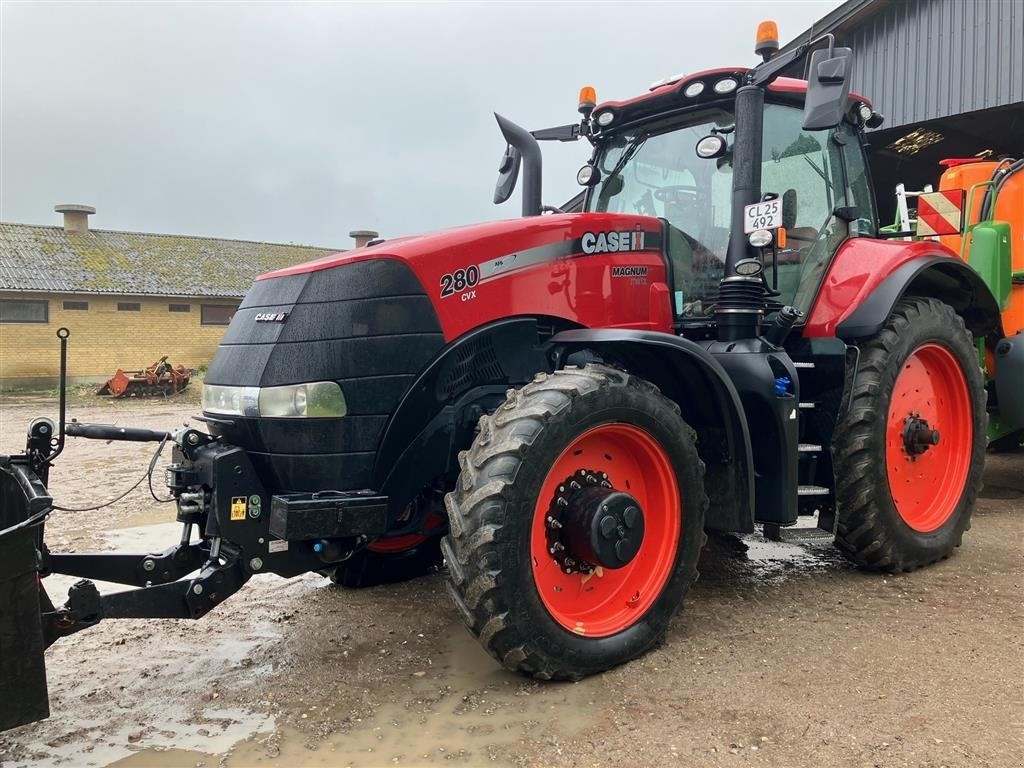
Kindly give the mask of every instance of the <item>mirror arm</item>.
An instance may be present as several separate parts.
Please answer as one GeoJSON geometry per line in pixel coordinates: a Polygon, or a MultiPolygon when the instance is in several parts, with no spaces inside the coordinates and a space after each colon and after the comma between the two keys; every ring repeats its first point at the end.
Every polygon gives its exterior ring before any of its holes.
{"type": "Polygon", "coordinates": [[[536,130],[531,132],[532,136],[539,141],[546,141],[555,140],[563,142],[577,141],[581,135],[580,124],[576,123],[557,127],[536,130]]]}
{"type": "Polygon", "coordinates": [[[831,33],[827,33],[786,53],[778,55],[754,68],[748,76],[749,84],[764,87],[768,85],[781,75],[782,71],[804,58],[822,42],[827,40],[829,45],[830,58],[834,49],[834,37],[831,33]]]}

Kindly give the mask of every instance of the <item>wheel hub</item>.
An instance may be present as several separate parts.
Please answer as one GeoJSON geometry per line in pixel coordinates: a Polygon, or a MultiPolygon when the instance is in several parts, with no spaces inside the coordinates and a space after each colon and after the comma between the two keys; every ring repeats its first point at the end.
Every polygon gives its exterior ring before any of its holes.
{"type": "Polygon", "coordinates": [[[911,458],[915,459],[940,442],[940,434],[937,429],[933,429],[927,420],[921,417],[919,413],[912,413],[906,417],[902,435],[904,448],[911,458]]]}
{"type": "Polygon", "coordinates": [[[589,574],[597,567],[616,569],[627,565],[635,558],[643,543],[645,524],[643,511],[638,501],[630,494],[614,489],[606,473],[582,469],[561,483],[547,518],[549,552],[566,573],[580,572],[589,574]]]}

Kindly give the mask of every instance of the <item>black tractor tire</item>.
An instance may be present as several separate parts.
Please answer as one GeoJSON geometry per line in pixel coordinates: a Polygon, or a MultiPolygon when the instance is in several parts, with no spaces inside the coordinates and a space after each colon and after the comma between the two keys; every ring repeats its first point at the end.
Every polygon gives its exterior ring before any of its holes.
{"type": "MultiPolygon", "coordinates": [[[[495,659],[510,669],[541,679],[577,680],[638,657],[661,640],[697,573],[697,564],[705,539],[703,524],[708,501],[704,491],[704,466],[698,455],[694,431],[681,419],[679,406],[662,395],[653,384],[613,368],[592,364],[539,375],[529,384],[509,392],[506,401],[492,414],[481,417],[479,432],[469,451],[460,453],[461,474],[454,491],[446,496],[450,534],[441,542],[449,573],[448,589],[469,630],[495,659]],[[636,429],[651,439],[663,458],[661,476],[678,490],[682,519],[674,552],[660,566],[666,577],[659,592],[648,593],[649,606],[629,624],[602,636],[586,636],[559,623],[543,602],[533,570],[531,539],[541,491],[557,464],[585,433],[608,428],[636,429]]],[[[661,519],[675,521],[666,510],[661,519]]]]}
{"type": "MultiPolygon", "coordinates": [[[[964,532],[970,528],[970,518],[982,482],[987,422],[984,383],[972,338],[963,321],[949,305],[935,299],[907,298],[898,303],[882,329],[874,336],[859,343],[860,361],[849,408],[836,428],[832,449],[836,480],[837,522],[836,545],[849,559],[865,569],[888,572],[909,571],[948,557],[961,543],[964,532]],[[973,432],[961,439],[970,451],[962,483],[949,498],[956,501],[946,504],[948,518],[931,531],[927,525],[910,526],[916,511],[900,512],[889,481],[889,460],[897,463],[896,470],[912,477],[919,457],[912,458],[906,443],[887,457],[887,434],[890,410],[902,412],[904,402],[912,407],[915,395],[893,401],[898,378],[922,350],[935,350],[948,362],[948,378],[966,385],[967,398],[959,412],[973,432]]],[[[936,424],[942,441],[942,433],[947,424],[936,424]]]]}
{"type": "Polygon", "coordinates": [[[331,581],[336,585],[348,588],[364,588],[408,581],[438,570],[443,563],[440,547],[441,536],[433,536],[414,548],[400,552],[377,552],[370,550],[362,550],[343,563],[337,566],[328,574],[331,581]]]}

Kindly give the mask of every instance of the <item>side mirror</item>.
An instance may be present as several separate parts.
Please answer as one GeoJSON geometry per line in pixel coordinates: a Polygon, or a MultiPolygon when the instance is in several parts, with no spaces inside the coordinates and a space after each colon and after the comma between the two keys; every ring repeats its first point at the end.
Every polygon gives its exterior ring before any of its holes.
{"type": "Polygon", "coordinates": [[[507,145],[498,167],[499,175],[494,194],[494,204],[500,204],[508,200],[514,192],[520,170],[522,156],[520,151],[511,145],[507,145]]]}
{"type": "Polygon", "coordinates": [[[847,111],[851,77],[853,65],[853,54],[851,49],[838,47],[831,50],[823,49],[813,51],[810,56],[808,86],[805,103],[803,130],[820,130],[829,129],[839,125],[847,111]]]}

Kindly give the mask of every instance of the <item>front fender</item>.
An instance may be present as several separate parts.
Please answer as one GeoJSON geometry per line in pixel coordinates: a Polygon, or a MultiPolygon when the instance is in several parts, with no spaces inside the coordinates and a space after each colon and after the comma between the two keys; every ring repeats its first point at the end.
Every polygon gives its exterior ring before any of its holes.
{"type": "Polygon", "coordinates": [[[428,484],[457,470],[457,452],[469,447],[479,415],[500,405],[508,388],[523,385],[538,372],[551,370],[535,317],[518,317],[480,327],[447,345],[419,374],[389,418],[375,456],[371,485],[391,498],[392,516],[396,515],[428,484]]]}
{"type": "Polygon", "coordinates": [[[618,365],[658,386],[663,394],[679,404],[683,419],[698,432],[698,451],[706,466],[705,484],[710,501],[706,527],[717,530],[740,532],[753,532],[754,486],[753,461],[748,427],[737,391],[722,366],[704,349],[693,342],[667,333],[618,329],[582,329],[561,332],[550,339],[551,346],[562,349],[562,359],[575,352],[590,351],[605,361],[618,365]]]}

